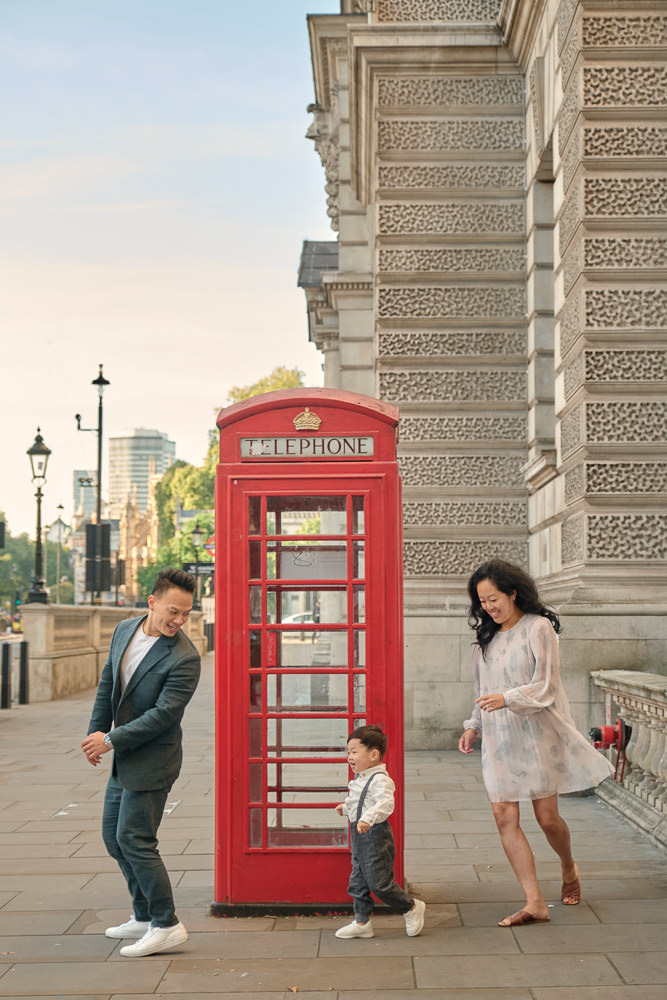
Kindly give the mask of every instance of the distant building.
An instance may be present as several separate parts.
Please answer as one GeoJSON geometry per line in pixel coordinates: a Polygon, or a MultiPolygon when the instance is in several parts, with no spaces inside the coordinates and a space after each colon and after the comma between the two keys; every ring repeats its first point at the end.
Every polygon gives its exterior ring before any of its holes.
{"type": "Polygon", "coordinates": [[[90,519],[96,510],[97,486],[97,472],[93,470],[74,469],[73,474],[73,510],[80,517],[90,519]]]}
{"type": "Polygon", "coordinates": [[[154,429],[138,428],[122,436],[110,437],[109,442],[109,504],[114,514],[118,517],[130,498],[143,515],[147,510],[149,498],[149,481],[152,476],[162,476],[175,459],[175,443],[169,440],[166,434],[154,429]]]}

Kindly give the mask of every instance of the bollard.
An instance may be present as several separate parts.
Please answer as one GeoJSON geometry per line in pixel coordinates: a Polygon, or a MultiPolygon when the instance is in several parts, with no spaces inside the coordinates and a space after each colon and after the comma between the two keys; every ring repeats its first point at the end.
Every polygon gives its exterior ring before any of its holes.
{"type": "Polygon", "coordinates": [[[10,643],[6,642],[2,644],[1,682],[0,695],[0,709],[7,709],[11,707],[11,683],[10,660],[10,643]]]}
{"type": "Polygon", "coordinates": [[[28,644],[27,640],[22,640],[20,644],[19,688],[19,704],[23,705],[29,703],[29,681],[28,658],[28,644]]]}

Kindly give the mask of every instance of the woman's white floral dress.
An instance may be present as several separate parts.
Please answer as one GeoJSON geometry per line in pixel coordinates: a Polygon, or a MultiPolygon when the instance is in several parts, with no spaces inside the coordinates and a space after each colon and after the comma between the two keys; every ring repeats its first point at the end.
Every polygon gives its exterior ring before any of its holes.
{"type": "Polygon", "coordinates": [[[596,786],[614,771],[609,761],[584,738],[575,727],[567,698],[560,678],[558,638],[549,620],[539,615],[525,614],[510,630],[497,632],[487,647],[484,657],[479,646],[474,646],[473,661],[475,697],[500,692],[505,695],[508,708],[492,712],[481,712],[476,704],[471,719],[464,722],[464,727],[482,731],[482,765],[484,782],[490,802],[505,802],[543,798],[558,793],[572,792],[596,786]]]}

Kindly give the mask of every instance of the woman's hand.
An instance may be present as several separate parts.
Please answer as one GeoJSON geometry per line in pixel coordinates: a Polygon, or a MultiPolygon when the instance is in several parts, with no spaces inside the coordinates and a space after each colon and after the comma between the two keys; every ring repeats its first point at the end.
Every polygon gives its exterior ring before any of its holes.
{"type": "Polygon", "coordinates": [[[477,703],[482,711],[491,712],[506,708],[505,699],[503,693],[496,693],[484,695],[477,699],[477,703]]]}
{"type": "Polygon", "coordinates": [[[474,751],[473,743],[478,734],[475,729],[466,729],[460,738],[458,747],[459,751],[465,754],[468,754],[474,751]]]}

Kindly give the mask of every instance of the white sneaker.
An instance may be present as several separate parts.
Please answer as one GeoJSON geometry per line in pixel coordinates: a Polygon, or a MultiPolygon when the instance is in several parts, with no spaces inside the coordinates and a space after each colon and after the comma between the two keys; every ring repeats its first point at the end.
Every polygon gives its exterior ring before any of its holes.
{"type": "Polygon", "coordinates": [[[355,921],[339,928],[335,933],[335,937],[344,939],[355,938],[370,938],[374,937],[374,931],[370,919],[367,923],[362,924],[355,921]]]}
{"type": "Polygon", "coordinates": [[[411,910],[404,914],[404,918],[406,926],[406,932],[408,936],[415,936],[419,935],[424,925],[425,903],[421,900],[415,898],[415,905],[411,910]]]}
{"type": "Polygon", "coordinates": [[[110,927],[105,930],[105,935],[110,938],[118,939],[129,938],[141,938],[151,926],[150,921],[139,921],[132,915],[128,921],[118,926],[110,927]]]}
{"type": "Polygon", "coordinates": [[[181,922],[169,927],[158,927],[150,926],[141,939],[134,944],[125,946],[120,949],[120,954],[125,957],[141,957],[168,950],[177,947],[187,941],[189,934],[181,922]]]}

